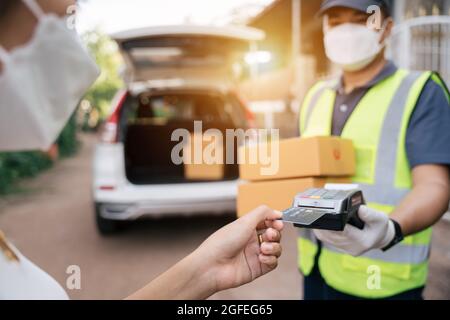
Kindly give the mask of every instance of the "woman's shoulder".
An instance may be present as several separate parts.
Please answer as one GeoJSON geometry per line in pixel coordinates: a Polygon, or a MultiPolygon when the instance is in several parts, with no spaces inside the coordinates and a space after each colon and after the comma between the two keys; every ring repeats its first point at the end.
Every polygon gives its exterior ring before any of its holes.
{"type": "Polygon", "coordinates": [[[3,233],[0,232],[0,300],[6,299],[11,300],[20,299],[31,300],[35,299],[62,300],[67,300],[68,296],[62,286],[52,277],[20,253],[18,249],[7,240],[3,233]]]}

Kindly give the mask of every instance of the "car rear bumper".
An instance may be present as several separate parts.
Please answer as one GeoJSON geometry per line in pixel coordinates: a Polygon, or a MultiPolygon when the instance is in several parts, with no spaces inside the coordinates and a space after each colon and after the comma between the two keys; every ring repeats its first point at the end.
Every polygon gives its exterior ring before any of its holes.
{"type": "Polygon", "coordinates": [[[228,212],[234,212],[236,207],[237,181],[228,181],[224,182],[192,183],[186,184],[143,186],[127,185],[116,190],[107,191],[99,190],[94,190],[94,197],[95,201],[99,206],[99,212],[102,217],[106,219],[117,220],[135,220],[144,216],[158,217],[172,215],[185,215],[222,214],[228,212]]]}
{"type": "Polygon", "coordinates": [[[159,217],[176,216],[209,215],[217,215],[229,212],[234,212],[236,205],[235,200],[228,201],[224,200],[222,201],[215,201],[190,204],[188,203],[184,204],[180,203],[176,204],[146,203],[146,202],[131,204],[104,203],[100,205],[99,211],[101,216],[106,219],[117,220],[135,220],[144,217],[159,217]]]}

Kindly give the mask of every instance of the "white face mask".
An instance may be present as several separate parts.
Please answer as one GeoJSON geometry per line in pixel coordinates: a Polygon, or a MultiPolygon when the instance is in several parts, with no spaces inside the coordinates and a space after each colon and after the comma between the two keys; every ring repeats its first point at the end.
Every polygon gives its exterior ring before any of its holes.
{"type": "Polygon", "coordinates": [[[18,48],[8,53],[0,45],[0,60],[3,66],[3,70],[0,74],[0,151],[14,151],[23,150],[48,149],[56,139],[70,117],[83,95],[99,75],[99,70],[94,61],[90,56],[76,33],[67,28],[65,19],[52,14],[45,14],[34,0],[22,0],[38,19],[38,23],[31,41],[24,46],[18,48]]]}
{"type": "Polygon", "coordinates": [[[350,23],[346,23],[332,28],[324,27],[325,32],[324,41],[327,57],[334,63],[346,71],[357,71],[362,69],[370,64],[384,48],[385,44],[380,44],[381,37],[381,33],[370,29],[364,25],[350,23]]]}

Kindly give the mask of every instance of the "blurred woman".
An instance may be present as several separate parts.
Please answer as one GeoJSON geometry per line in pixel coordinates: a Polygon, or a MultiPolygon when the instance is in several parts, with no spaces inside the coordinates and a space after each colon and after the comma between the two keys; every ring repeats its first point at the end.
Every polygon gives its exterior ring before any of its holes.
{"type": "MultiPolygon", "coordinates": [[[[67,13],[72,11],[75,0],[1,0],[0,5],[0,151],[46,149],[53,143],[85,92],[97,78],[99,70],[74,31],[70,29],[67,13]]],[[[283,226],[280,213],[265,207],[260,207],[242,218],[224,227],[212,235],[195,251],[142,289],[131,295],[129,299],[204,299],[219,291],[246,284],[276,268],[281,251],[280,239],[283,226]]],[[[68,299],[67,293],[56,281],[21,254],[0,231],[0,299],[68,299]]]]}

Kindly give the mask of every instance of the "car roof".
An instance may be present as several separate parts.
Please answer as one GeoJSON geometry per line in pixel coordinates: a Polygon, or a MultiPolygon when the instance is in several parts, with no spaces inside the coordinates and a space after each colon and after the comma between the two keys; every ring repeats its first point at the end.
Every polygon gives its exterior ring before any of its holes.
{"type": "Polygon", "coordinates": [[[247,41],[257,41],[265,39],[265,33],[261,30],[255,28],[243,26],[224,26],[202,25],[189,25],[178,25],[156,26],[132,29],[111,34],[112,38],[117,41],[123,41],[145,37],[146,38],[166,36],[185,36],[192,35],[196,36],[219,37],[247,41]]]}

